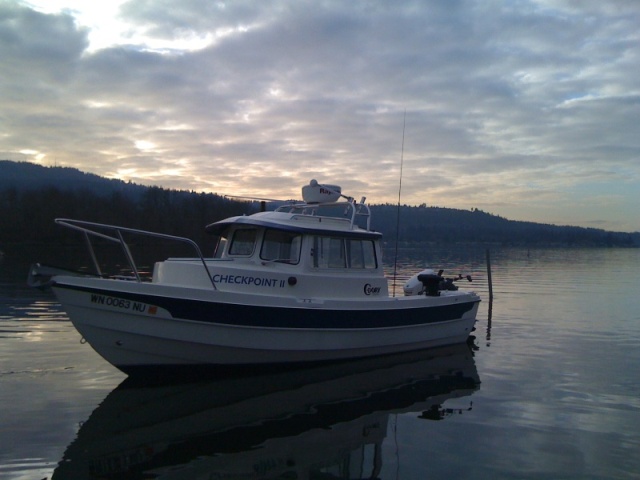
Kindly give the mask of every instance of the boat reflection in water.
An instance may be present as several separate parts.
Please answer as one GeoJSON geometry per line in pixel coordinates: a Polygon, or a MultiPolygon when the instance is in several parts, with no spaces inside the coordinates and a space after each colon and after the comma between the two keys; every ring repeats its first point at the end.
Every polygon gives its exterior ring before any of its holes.
{"type": "Polygon", "coordinates": [[[195,382],[143,384],[139,379],[129,378],[111,392],[81,427],[75,440],[70,444],[54,474],[53,479],[98,478],[232,478],[236,479],[269,478],[376,478],[383,464],[381,446],[386,436],[389,416],[396,413],[417,412],[418,418],[440,419],[448,414],[442,405],[446,400],[470,395],[479,388],[479,380],[472,353],[467,344],[453,346],[289,371],[247,376],[230,376],[195,382]]]}

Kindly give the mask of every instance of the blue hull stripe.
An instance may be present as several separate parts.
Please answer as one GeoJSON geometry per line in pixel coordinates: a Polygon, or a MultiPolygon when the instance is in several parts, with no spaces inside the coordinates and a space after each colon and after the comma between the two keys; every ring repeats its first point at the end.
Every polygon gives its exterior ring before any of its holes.
{"type": "Polygon", "coordinates": [[[282,328],[314,328],[347,329],[397,327],[436,323],[458,319],[473,308],[477,300],[453,305],[384,310],[334,310],[318,308],[289,308],[245,305],[208,301],[172,298],[160,296],[113,291],[54,283],[53,287],[118,298],[157,306],[166,310],[175,318],[208,323],[243,326],[282,328]]]}

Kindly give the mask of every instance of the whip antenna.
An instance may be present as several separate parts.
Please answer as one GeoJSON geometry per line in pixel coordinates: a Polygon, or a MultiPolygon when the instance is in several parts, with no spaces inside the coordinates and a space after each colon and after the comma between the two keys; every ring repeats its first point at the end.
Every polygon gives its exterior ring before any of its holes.
{"type": "Polygon", "coordinates": [[[403,125],[402,144],[401,148],[400,171],[399,185],[398,194],[397,213],[396,230],[395,253],[394,260],[393,283],[392,295],[395,297],[397,270],[398,247],[399,239],[400,220],[401,198],[403,167],[404,139],[405,140],[406,112],[405,108],[403,120],[403,125]]]}

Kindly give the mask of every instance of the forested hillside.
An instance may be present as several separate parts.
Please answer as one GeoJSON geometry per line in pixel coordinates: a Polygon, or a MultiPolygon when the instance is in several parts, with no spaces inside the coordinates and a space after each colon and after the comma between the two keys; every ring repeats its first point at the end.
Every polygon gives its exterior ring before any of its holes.
{"type": "MultiPolygon", "coordinates": [[[[640,232],[631,233],[611,232],[603,230],[569,226],[559,226],[529,222],[513,221],[475,209],[470,211],[426,206],[415,207],[403,206],[400,210],[400,231],[399,238],[406,241],[424,241],[441,243],[462,242],[488,243],[518,246],[599,246],[636,247],[640,246],[640,232]]],[[[375,229],[385,232],[390,232],[395,236],[398,209],[396,205],[381,205],[372,207],[375,229]]],[[[393,237],[387,235],[388,240],[393,237]]]]}
{"type": "Polygon", "coordinates": [[[120,192],[126,192],[129,196],[136,197],[143,194],[147,187],[114,179],[108,179],[92,174],[83,172],[74,168],[64,167],[46,167],[26,162],[14,162],[0,159],[0,191],[13,188],[20,190],[35,190],[46,187],[54,186],[62,190],[82,189],[89,190],[98,195],[108,195],[115,191],[120,192]]]}
{"type": "Polygon", "coordinates": [[[212,194],[196,193],[162,189],[158,187],[148,187],[138,199],[120,191],[101,196],[87,189],[65,190],[52,186],[30,191],[11,188],[0,192],[0,243],[24,243],[53,242],[74,243],[82,239],[79,235],[55,224],[54,219],[59,217],[85,220],[159,232],[179,236],[187,236],[202,245],[205,241],[204,225],[229,216],[247,214],[252,208],[251,204],[231,201],[223,197],[212,194]]]}
{"type": "MultiPolygon", "coordinates": [[[[79,235],[55,224],[54,218],[64,217],[125,226],[192,238],[201,245],[207,243],[204,225],[229,216],[251,213],[259,209],[256,203],[234,201],[219,195],[142,186],[83,173],[75,169],[59,167],[44,167],[32,164],[0,161],[0,244],[49,242],[72,243],[81,240],[79,235]]],[[[527,246],[599,246],[640,247],[640,233],[623,233],[575,227],[567,227],[512,221],[477,210],[470,211],[426,206],[403,206],[400,210],[400,232],[398,238],[404,242],[469,242],[527,246]]],[[[395,242],[398,209],[396,205],[374,205],[372,227],[384,233],[387,242],[395,242]]]]}

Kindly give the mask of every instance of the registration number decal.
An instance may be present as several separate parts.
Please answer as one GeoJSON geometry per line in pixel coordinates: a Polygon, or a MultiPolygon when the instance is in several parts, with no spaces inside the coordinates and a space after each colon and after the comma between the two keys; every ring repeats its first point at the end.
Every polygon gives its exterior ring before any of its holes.
{"type": "Polygon", "coordinates": [[[121,298],[108,296],[97,294],[91,294],[91,303],[109,306],[124,310],[130,310],[135,312],[146,313],[153,315],[157,314],[157,306],[150,305],[121,298]]]}

